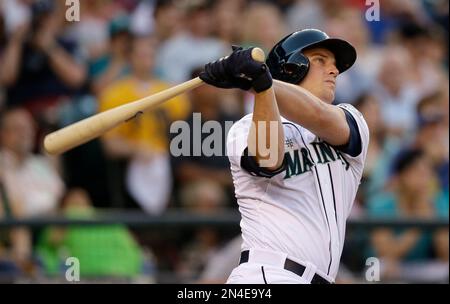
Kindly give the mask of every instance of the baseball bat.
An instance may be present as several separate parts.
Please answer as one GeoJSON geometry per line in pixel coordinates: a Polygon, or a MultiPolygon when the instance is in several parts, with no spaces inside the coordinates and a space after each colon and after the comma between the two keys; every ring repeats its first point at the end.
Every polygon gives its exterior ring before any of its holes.
{"type": "MultiPolygon", "coordinates": [[[[133,102],[122,105],[94,115],[49,134],[44,139],[44,147],[47,153],[52,154],[60,154],[85,143],[102,135],[106,132],[121,124],[130,121],[144,112],[176,96],[198,87],[205,83],[198,77],[160,92],[143,98],[133,102]]],[[[264,62],[265,58],[264,52],[259,48],[252,49],[252,58],[257,61],[264,62]]]]}

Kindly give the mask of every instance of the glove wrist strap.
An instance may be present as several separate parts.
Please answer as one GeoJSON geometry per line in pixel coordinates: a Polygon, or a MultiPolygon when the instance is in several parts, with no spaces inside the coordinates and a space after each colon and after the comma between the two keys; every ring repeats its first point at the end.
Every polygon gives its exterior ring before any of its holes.
{"type": "Polygon", "coordinates": [[[258,93],[259,93],[268,89],[272,86],[273,81],[270,73],[267,68],[266,66],[265,68],[265,72],[263,73],[253,80],[252,85],[253,89],[258,93]]]}

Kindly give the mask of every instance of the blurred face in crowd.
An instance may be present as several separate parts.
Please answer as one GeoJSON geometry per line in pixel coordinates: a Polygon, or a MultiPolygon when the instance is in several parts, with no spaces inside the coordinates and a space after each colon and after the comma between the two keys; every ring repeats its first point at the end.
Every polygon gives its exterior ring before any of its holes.
{"type": "Polygon", "coordinates": [[[379,73],[378,78],[381,84],[393,95],[398,95],[404,85],[408,80],[409,76],[408,69],[410,62],[410,58],[408,53],[404,49],[400,48],[394,48],[387,52],[390,56],[386,56],[382,65],[379,73]]]}
{"type": "Polygon", "coordinates": [[[369,36],[369,32],[364,19],[359,9],[353,8],[344,8],[335,16],[329,19],[326,24],[326,32],[332,37],[338,37],[347,41],[351,43],[356,49],[358,53],[362,51],[368,44],[369,36]]]}
{"type": "Polygon", "coordinates": [[[370,132],[372,133],[376,133],[380,130],[382,122],[381,121],[380,107],[378,102],[377,101],[374,97],[369,95],[370,96],[367,96],[363,104],[359,109],[360,111],[363,115],[367,123],[370,132]]]}
{"type": "Polygon", "coordinates": [[[7,113],[6,113],[0,126],[0,138],[2,147],[16,154],[20,157],[23,157],[31,153],[34,145],[35,133],[35,128],[32,116],[24,109],[17,109],[7,113]]]}
{"type": "Polygon", "coordinates": [[[155,21],[156,25],[155,27],[158,32],[159,37],[162,39],[166,39],[175,33],[183,26],[181,21],[183,17],[182,11],[173,3],[167,3],[169,4],[159,7],[155,14],[155,21]]]}
{"type": "Polygon", "coordinates": [[[136,76],[144,78],[148,78],[152,74],[152,70],[154,66],[154,59],[156,48],[156,42],[154,38],[150,37],[137,37],[139,38],[134,38],[132,43],[130,57],[131,66],[133,71],[136,76]]]}
{"type": "Polygon", "coordinates": [[[399,174],[399,184],[401,189],[409,193],[417,193],[417,191],[426,191],[427,187],[426,187],[432,179],[433,175],[430,163],[428,159],[424,155],[418,158],[406,168],[401,172],[399,174]]]}
{"type": "Polygon", "coordinates": [[[208,9],[199,9],[187,14],[188,21],[188,25],[190,30],[195,36],[200,37],[206,37],[210,34],[212,30],[211,21],[211,11],[208,9]]]}
{"type": "Polygon", "coordinates": [[[241,18],[240,11],[232,6],[227,6],[227,2],[221,2],[214,10],[214,26],[216,30],[217,35],[223,39],[234,42],[238,35],[240,23],[241,18]]]}
{"type": "Polygon", "coordinates": [[[338,76],[339,72],[335,64],[336,64],[334,54],[329,50],[322,48],[315,48],[304,51],[304,55],[309,58],[310,64],[309,70],[305,78],[301,81],[300,85],[325,102],[331,104],[333,101],[335,96],[336,78],[338,76]]]}
{"type": "Polygon", "coordinates": [[[129,47],[130,39],[130,35],[126,32],[116,33],[112,38],[111,36],[111,42],[110,40],[111,46],[111,51],[114,57],[115,56],[121,58],[126,57],[126,54],[129,47]]]}
{"type": "Polygon", "coordinates": [[[276,6],[266,2],[255,2],[250,4],[243,17],[241,28],[242,28],[242,39],[248,43],[257,44],[259,45],[268,51],[277,43],[279,39],[285,32],[285,27],[280,13],[276,6]]]}

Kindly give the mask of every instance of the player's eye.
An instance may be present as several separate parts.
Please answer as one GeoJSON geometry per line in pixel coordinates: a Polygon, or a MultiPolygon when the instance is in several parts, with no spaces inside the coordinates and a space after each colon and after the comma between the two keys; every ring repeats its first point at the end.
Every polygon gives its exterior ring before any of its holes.
{"type": "Polygon", "coordinates": [[[314,61],[318,63],[323,64],[325,63],[325,59],[322,57],[315,57],[314,61]]]}

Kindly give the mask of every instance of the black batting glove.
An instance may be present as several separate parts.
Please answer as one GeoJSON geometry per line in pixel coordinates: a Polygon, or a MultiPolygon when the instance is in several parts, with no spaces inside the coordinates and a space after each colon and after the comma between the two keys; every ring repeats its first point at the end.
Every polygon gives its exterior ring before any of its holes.
{"type": "Polygon", "coordinates": [[[238,77],[234,77],[226,68],[227,63],[226,60],[226,56],[216,61],[206,64],[203,72],[200,73],[199,77],[205,82],[216,87],[228,89],[229,88],[238,88],[244,90],[249,90],[252,86],[250,80],[244,78],[238,77]]]}
{"type": "Polygon", "coordinates": [[[253,48],[245,49],[245,50],[241,47],[233,47],[234,52],[227,58],[228,67],[232,75],[236,78],[246,79],[251,82],[251,87],[258,93],[264,91],[268,89],[272,86],[272,78],[269,70],[265,63],[257,61],[252,58],[252,52],[253,48]]]}
{"type": "Polygon", "coordinates": [[[233,53],[228,56],[207,64],[204,71],[200,74],[200,78],[207,83],[220,88],[239,88],[245,90],[252,88],[257,92],[260,92],[266,90],[272,86],[272,79],[269,70],[265,64],[254,60],[251,55],[253,48],[245,50],[241,47],[233,46],[233,53]]]}
{"type": "Polygon", "coordinates": [[[261,69],[261,74],[255,76],[255,77],[252,81],[252,86],[254,90],[258,93],[266,90],[272,87],[273,81],[268,66],[264,63],[263,62],[261,69]]]}

